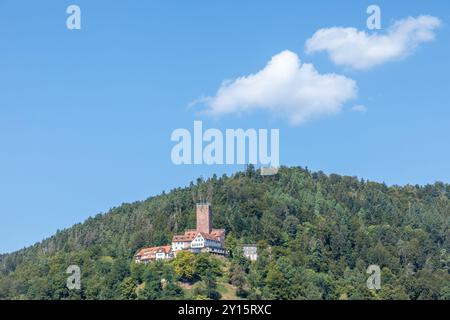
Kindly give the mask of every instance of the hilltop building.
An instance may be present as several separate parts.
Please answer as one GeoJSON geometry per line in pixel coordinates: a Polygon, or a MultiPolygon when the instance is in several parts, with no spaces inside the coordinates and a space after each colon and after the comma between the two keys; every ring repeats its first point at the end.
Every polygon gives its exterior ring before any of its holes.
{"type": "Polygon", "coordinates": [[[212,211],[210,203],[199,203],[196,207],[196,214],[197,228],[194,230],[186,230],[184,234],[178,235],[174,235],[172,241],[172,249],[175,253],[181,250],[189,250],[193,252],[209,252],[219,254],[225,254],[224,245],[225,233],[225,229],[212,229],[212,211]]]}
{"type": "Polygon", "coordinates": [[[170,259],[174,257],[178,251],[187,250],[195,253],[204,252],[221,255],[226,255],[226,250],[224,249],[225,231],[224,229],[212,229],[212,211],[210,203],[198,203],[196,206],[196,229],[186,230],[184,234],[174,235],[172,240],[172,244],[168,246],[144,248],[138,251],[138,252],[135,256],[135,262],[146,262],[159,259],[170,259]]]}
{"type": "Polygon", "coordinates": [[[160,246],[158,247],[154,247],[144,248],[138,251],[138,252],[135,256],[135,262],[144,262],[144,263],[155,260],[164,259],[169,259],[173,258],[173,252],[171,246],[160,246]]]}

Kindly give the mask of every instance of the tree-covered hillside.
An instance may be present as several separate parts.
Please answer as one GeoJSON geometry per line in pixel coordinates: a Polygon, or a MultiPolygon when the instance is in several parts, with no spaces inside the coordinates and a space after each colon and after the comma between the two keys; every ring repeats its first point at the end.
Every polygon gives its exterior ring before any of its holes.
{"type": "Polygon", "coordinates": [[[424,186],[388,186],[351,177],[314,173],[301,168],[281,168],[278,175],[263,177],[251,167],[232,176],[214,177],[205,181],[201,179],[186,188],[182,188],[139,202],[123,205],[62,231],[36,245],[13,253],[0,256],[0,299],[140,299],[221,298],[220,285],[232,288],[239,297],[259,299],[450,299],[450,277],[449,273],[450,253],[450,185],[440,183],[424,186]],[[169,244],[172,235],[195,227],[195,203],[200,199],[207,199],[212,203],[214,228],[226,228],[226,245],[232,256],[227,259],[219,259],[203,255],[182,255],[171,261],[136,265],[132,258],[139,247],[169,244]],[[66,268],[70,265],[80,265],[82,274],[80,291],[66,289],[66,268]],[[367,267],[374,264],[382,268],[380,291],[366,289],[367,267]],[[244,243],[258,243],[259,260],[251,263],[242,257],[240,246],[244,243]]]}

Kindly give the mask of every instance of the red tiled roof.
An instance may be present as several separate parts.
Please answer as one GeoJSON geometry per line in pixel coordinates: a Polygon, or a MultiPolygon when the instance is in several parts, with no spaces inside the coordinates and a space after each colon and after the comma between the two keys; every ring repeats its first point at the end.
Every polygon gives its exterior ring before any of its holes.
{"type": "Polygon", "coordinates": [[[138,251],[139,252],[135,255],[137,256],[141,256],[142,257],[154,255],[157,253],[163,252],[166,254],[167,254],[171,251],[171,247],[169,244],[168,246],[164,246],[152,247],[144,248],[138,251]]]}
{"type": "Polygon", "coordinates": [[[209,234],[201,232],[198,233],[200,234],[204,237],[203,238],[210,240],[217,241],[219,241],[216,236],[212,235],[214,234],[209,234]]]}
{"type": "Polygon", "coordinates": [[[225,235],[225,229],[213,229],[211,233],[212,235],[216,237],[220,237],[225,235]]]}
{"type": "Polygon", "coordinates": [[[170,253],[171,249],[172,251],[171,245],[166,245],[168,246],[163,246],[159,247],[162,248],[166,254],[170,253]]]}
{"type": "Polygon", "coordinates": [[[197,236],[198,232],[195,230],[188,230],[182,235],[174,235],[173,238],[172,242],[190,242],[197,236]]]}
{"type": "MultiPolygon", "coordinates": [[[[190,242],[195,239],[200,232],[194,229],[189,229],[184,232],[184,234],[180,234],[176,235],[173,236],[172,242],[190,242]]],[[[220,240],[219,238],[224,236],[225,234],[225,230],[223,229],[212,229],[212,232],[208,234],[209,233],[201,233],[204,238],[206,239],[218,241],[220,240]]]]}
{"type": "Polygon", "coordinates": [[[219,238],[225,234],[225,230],[223,229],[213,229],[211,234],[195,231],[197,230],[190,230],[186,231],[183,235],[174,235],[173,238],[172,242],[190,242],[193,240],[200,234],[206,239],[210,240],[219,241],[219,238]]]}

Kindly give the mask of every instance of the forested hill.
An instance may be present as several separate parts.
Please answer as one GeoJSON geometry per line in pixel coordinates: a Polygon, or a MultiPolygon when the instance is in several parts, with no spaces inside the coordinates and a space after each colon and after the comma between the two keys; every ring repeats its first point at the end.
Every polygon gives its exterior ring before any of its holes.
{"type": "Polygon", "coordinates": [[[193,295],[187,296],[185,284],[194,285],[203,281],[208,289],[223,280],[237,289],[238,296],[257,299],[450,299],[450,278],[449,274],[450,252],[449,232],[450,210],[450,185],[441,183],[424,186],[389,187],[384,184],[365,181],[352,177],[314,173],[302,168],[281,168],[276,176],[262,176],[250,166],[246,171],[219,178],[214,176],[206,181],[200,179],[188,187],[177,189],[143,201],[123,205],[62,231],[36,245],[13,253],[0,256],[0,299],[137,299],[221,297],[201,290],[201,285],[193,295]],[[193,261],[199,270],[184,270],[181,260],[145,266],[133,264],[132,258],[138,248],[169,243],[173,234],[195,227],[195,204],[200,198],[212,201],[214,227],[227,229],[226,245],[233,255],[228,259],[215,259],[202,257],[203,262],[193,261]],[[382,268],[382,288],[378,292],[366,288],[366,268],[374,263],[382,268]],[[82,272],[82,290],[68,290],[66,286],[66,268],[70,265],[80,265],[82,272]],[[258,243],[259,260],[251,263],[241,257],[239,247],[244,243],[258,243]],[[168,279],[169,285],[161,286],[158,276],[168,279]],[[205,272],[209,268],[216,272],[205,272]]]}

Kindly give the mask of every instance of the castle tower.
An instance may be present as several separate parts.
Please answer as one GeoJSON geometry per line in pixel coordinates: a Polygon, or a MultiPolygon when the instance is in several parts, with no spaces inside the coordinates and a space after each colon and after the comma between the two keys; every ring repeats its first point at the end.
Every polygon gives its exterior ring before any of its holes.
{"type": "Polygon", "coordinates": [[[210,234],[212,230],[212,215],[211,204],[209,203],[198,203],[196,206],[197,229],[198,232],[202,232],[205,233],[210,234]]]}

